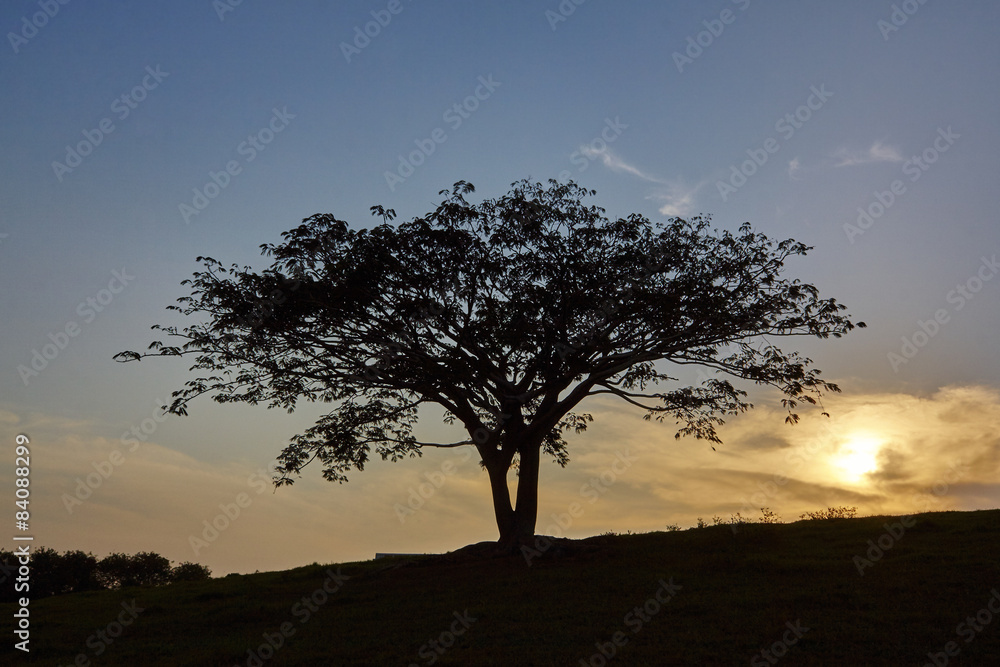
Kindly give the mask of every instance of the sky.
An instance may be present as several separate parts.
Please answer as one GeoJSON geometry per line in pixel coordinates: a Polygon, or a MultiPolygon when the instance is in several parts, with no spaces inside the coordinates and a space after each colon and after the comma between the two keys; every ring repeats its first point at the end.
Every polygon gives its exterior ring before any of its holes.
{"type": "MultiPolygon", "coordinates": [[[[786,521],[829,506],[856,506],[862,515],[996,508],[1000,502],[1000,356],[994,352],[1000,321],[1000,238],[994,195],[1000,173],[998,4],[991,2],[603,1],[443,3],[397,0],[271,3],[260,0],[185,0],[169,3],[10,1],[0,11],[0,114],[0,322],[0,437],[11,454],[20,433],[30,442],[30,532],[37,545],[95,553],[154,551],[172,560],[205,563],[217,575],[371,558],[375,552],[441,552],[497,537],[486,476],[470,451],[437,451],[397,464],[376,461],[342,485],[327,483],[310,467],[295,486],[271,489],[269,469],[286,443],[323,413],[316,405],[289,414],[260,407],[194,402],[187,417],[164,416],[159,408],[189,377],[184,359],[155,359],[120,365],[111,356],[154,340],[151,324],[186,324],[169,311],[203,256],[260,269],[270,264],[258,249],[314,213],[332,213],[358,229],[375,225],[368,208],[379,203],[406,221],[434,209],[442,190],[463,179],[477,186],[473,201],[503,195],[517,179],[577,181],[612,218],[638,212],[654,220],[709,213],[716,228],[735,230],[745,221],[772,238],[794,238],[815,249],[786,265],[787,275],[813,283],[869,326],[840,340],[792,340],[844,392],[824,400],[830,419],[806,409],[798,426],[785,425],[777,395],[750,387],[756,410],[727,422],[717,452],[696,439],[675,440],[670,425],[643,422],[640,411],[603,399],[588,404],[596,423],[571,441],[569,467],[542,462],[538,532],[579,537],[605,532],[646,531],[770,508],[786,521]]],[[[13,454],[0,469],[1,486],[14,494],[13,454]]]]}

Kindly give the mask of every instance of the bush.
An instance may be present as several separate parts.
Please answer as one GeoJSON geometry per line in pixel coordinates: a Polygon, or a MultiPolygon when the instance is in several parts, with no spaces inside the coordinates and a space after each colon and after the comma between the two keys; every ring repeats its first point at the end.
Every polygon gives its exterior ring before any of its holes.
{"type": "Polygon", "coordinates": [[[209,568],[205,566],[188,562],[184,562],[172,569],[171,574],[171,582],[190,581],[203,581],[211,578],[211,572],[209,568]]]}
{"type": "Polygon", "coordinates": [[[807,512],[801,515],[799,519],[819,520],[828,519],[855,518],[857,511],[857,507],[850,507],[842,506],[840,507],[830,507],[824,510],[813,512],[807,512]]]}
{"type": "Polygon", "coordinates": [[[742,516],[738,511],[736,514],[732,515],[728,521],[717,515],[713,515],[713,525],[731,525],[738,526],[752,523],[751,519],[742,516]]]}
{"type": "Polygon", "coordinates": [[[130,586],[155,586],[170,583],[172,571],[169,560],[157,554],[150,552],[141,552],[131,556],[124,554],[111,554],[100,561],[97,565],[97,577],[104,588],[115,589],[130,586]]]}
{"type": "MultiPolygon", "coordinates": [[[[30,594],[34,598],[98,589],[103,588],[96,576],[97,559],[92,555],[78,550],[67,552],[61,555],[51,548],[42,547],[30,551],[30,594]]],[[[1,588],[0,601],[9,602],[14,601],[22,595],[13,588],[20,564],[18,557],[14,552],[0,549],[0,580],[1,588]]]]}
{"type": "Polygon", "coordinates": [[[32,552],[30,564],[31,572],[31,590],[34,595],[40,597],[90,590],[96,590],[102,588],[96,577],[97,559],[92,555],[78,550],[65,552],[61,555],[51,548],[41,548],[32,552]]]}
{"type": "MultiPolygon", "coordinates": [[[[158,586],[177,581],[203,581],[211,578],[211,572],[207,567],[186,561],[173,568],[169,560],[153,552],[141,552],[134,555],[112,554],[99,561],[91,554],[76,550],[61,554],[50,548],[40,547],[30,552],[30,594],[35,598],[92,590],[115,589],[125,586],[158,586]]],[[[22,593],[15,591],[14,586],[20,564],[15,552],[0,548],[0,602],[14,602],[22,593]]]]}
{"type": "Polygon", "coordinates": [[[778,524],[782,522],[779,516],[769,508],[761,508],[762,517],[759,522],[766,524],[778,524]]]}

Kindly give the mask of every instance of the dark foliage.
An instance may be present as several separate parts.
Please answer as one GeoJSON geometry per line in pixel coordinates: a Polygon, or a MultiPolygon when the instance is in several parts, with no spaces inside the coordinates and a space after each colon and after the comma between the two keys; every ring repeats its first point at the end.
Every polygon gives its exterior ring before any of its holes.
{"type": "Polygon", "coordinates": [[[307,463],[319,460],[325,478],[342,483],[351,469],[363,470],[372,452],[391,461],[418,455],[427,447],[475,446],[489,475],[501,539],[530,537],[535,526],[539,454],[544,452],[562,466],[569,461],[566,433],[586,431],[591,415],[574,411],[587,397],[608,393],[644,410],[646,419],[674,420],[678,433],[718,443],[717,425],[752,406],[726,376],[780,389],[791,424],[800,401],[815,405],[824,391],[837,391],[805,357],[777,348],[775,339],[800,336],[839,337],[857,326],[834,299],[821,299],[816,286],[781,277],[785,261],[810,249],[793,240],[774,241],[745,224],[736,233],[711,229],[709,217],[652,222],[638,213],[611,221],[601,208],[583,203],[595,192],[570,184],[517,182],[505,196],[473,205],[464,198],[475,188],[459,181],[433,212],[396,225],[394,210],[371,207],[384,223],[359,231],[330,214],[316,214],[283,235],[283,244],[260,246],[273,263],[261,272],[203,257],[204,269],[185,282],[192,293],[170,309],[202,320],[183,329],[156,326],[179,345],[152,342],[149,353],[121,352],[117,359],[191,355],[197,377],[175,392],[168,411],[186,415],[189,401],[206,393],[219,403],[242,402],[294,410],[300,400],[331,403],[333,410],[291,441],[279,457],[278,484],[291,483],[307,463]],[[454,442],[424,442],[413,433],[419,407],[432,404],[443,408],[445,422],[463,427],[454,442]],[[699,386],[683,386],[672,373],[684,365],[698,365],[717,373],[699,386]],[[520,471],[516,505],[512,503],[505,479],[512,464],[520,471]]]}
{"type": "Polygon", "coordinates": [[[169,560],[155,553],[141,552],[134,555],[112,554],[98,561],[94,555],[77,550],[60,553],[50,548],[43,547],[31,551],[30,558],[27,591],[16,591],[15,586],[20,564],[16,554],[7,550],[0,550],[0,602],[11,602],[24,595],[33,599],[84,591],[120,588],[124,586],[157,586],[180,581],[200,581],[209,579],[211,574],[207,567],[188,562],[172,567],[169,560]]]}

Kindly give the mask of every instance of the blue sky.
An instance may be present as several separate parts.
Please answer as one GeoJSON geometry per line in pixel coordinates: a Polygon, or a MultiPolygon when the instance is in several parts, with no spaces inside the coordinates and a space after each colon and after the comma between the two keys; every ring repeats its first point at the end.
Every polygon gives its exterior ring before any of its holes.
{"type": "MultiPolygon", "coordinates": [[[[49,545],[96,551],[155,549],[173,559],[205,562],[221,573],[297,565],[271,536],[280,525],[309,561],[368,557],[371,551],[443,550],[493,536],[485,479],[469,464],[412,521],[397,521],[395,499],[446,459],[373,466],[344,486],[327,485],[308,473],[302,485],[264,494],[208,549],[194,554],[187,538],[247,484],[318,412],[284,413],[201,402],[188,418],[151,421],[163,399],[186,379],[184,363],[115,364],[111,355],[152,341],[151,324],[176,322],[163,308],[185,293],[179,282],[198,269],[196,255],[262,268],[258,248],[313,213],[330,212],[358,227],[373,224],[368,208],[379,203],[408,219],[432,209],[440,191],[461,178],[477,185],[477,197],[499,196],[517,179],[572,178],[599,193],[594,200],[614,216],[638,212],[653,218],[711,213],[718,227],[734,229],[747,220],[766,235],[803,241],[816,249],[786,268],[844,303],[870,326],[841,341],[804,341],[800,347],[845,388],[844,413],[858,419],[824,436],[832,458],[859,428],[880,437],[864,490],[828,478],[825,495],[787,490],[769,500],[790,519],[805,505],[853,499],[866,510],[899,509],[900,490],[875,484],[901,474],[901,457],[916,461],[916,436],[889,428],[905,414],[922,415],[922,452],[955,452],[957,440],[970,445],[971,472],[940,501],[961,508],[996,506],[997,438],[994,415],[1000,378],[996,210],[1000,46],[993,36],[1000,9],[990,2],[586,2],[433,3],[411,2],[271,3],[247,0],[225,12],[209,0],[154,5],[107,2],[52,4],[17,0],[2,10],[0,223],[3,335],[0,339],[0,414],[6,441],[26,432],[35,442],[36,534],[49,545]],[[144,420],[156,427],[82,505],[69,512],[62,499],[144,420]],[[859,208],[876,214],[858,228],[859,208]]],[[[732,427],[722,458],[706,458],[702,444],[653,434],[648,456],[710,471],[699,491],[637,476],[608,495],[572,532],[653,528],[738,509],[748,480],[774,472],[757,449],[762,441],[801,443],[810,426],[793,433],[764,411],[732,427]]],[[[556,506],[614,450],[588,434],[569,469],[545,471],[542,514],[556,506]]],[[[638,416],[618,405],[601,413],[627,437],[638,416]]],[[[912,490],[929,481],[910,471],[912,490]]]]}

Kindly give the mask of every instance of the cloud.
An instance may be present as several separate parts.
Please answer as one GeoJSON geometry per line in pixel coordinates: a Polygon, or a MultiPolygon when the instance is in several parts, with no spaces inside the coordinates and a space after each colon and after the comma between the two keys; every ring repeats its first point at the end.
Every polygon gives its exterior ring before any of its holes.
{"type": "Polygon", "coordinates": [[[708,183],[706,179],[693,186],[690,186],[680,181],[665,183],[666,189],[655,192],[648,198],[665,203],[658,210],[663,215],[671,217],[684,217],[695,211],[695,199],[698,192],[708,183]]]}
{"type": "Polygon", "coordinates": [[[650,182],[659,183],[665,183],[663,181],[653,176],[647,174],[638,168],[627,163],[613,152],[610,147],[598,151],[589,145],[582,145],[579,150],[583,155],[592,160],[600,159],[605,166],[615,172],[631,174],[639,178],[650,182]]]}
{"type": "Polygon", "coordinates": [[[787,173],[790,178],[797,180],[802,176],[803,172],[820,170],[832,166],[836,168],[857,166],[882,162],[888,162],[897,163],[905,160],[897,148],[885,145],[882,141],[877,141],[865,151],[852,151],[846,148],[841,148],[832,153],[832,159],[823,160],[813,165],[804,165],[798,156],[788,161],[787,173]]]}
{"type": "MultiPolygon", "coordinates": [[[[668,523],[693,526],[697,517],[728,516],[737,512],[757,518],[760,507],[770,507],[786,521],[797,520],[802,513],[839,505],[857,506],[860,514],[903,514],[930,511],[986,509],[1000,505],[1000,435],[994,425],[1000,421],[1000,392],[990,386],[945,387],[926,397],[903,393],[860,393],[825,396],[824,403],[832,418],[821,417],[818,410],[803,410],[801,423],[788,427],[775,397],[755,399],[756,409],[728,421],[720,431],[723,443],[713,452],[705,442],[686,438],[675,440],[670,426],[642,421],[641,416],[609,401],[590,407],[596,422],[578,442],[580,450],[609,453],[613,448],[629,448],[640,462],[600,499],[600,508],[590,513],[605,524],[581,517],[579,529],[656,530],[668,523]],[[869,437],[878,443],[874,469],[861,476],[849,475],[843,465],[858,437],[869,437]]],[[[575,458],[566,471],[579,485],[593,475],[592,467],[575,458]],[[577,473],[573,466],[592,468],[577,473]]],[[[543,499],[554,490],[542,488],[543,499]]]]}
{"type": "Polygon", "coordinates": [[[797,178],[797,174],[801,167],[800,159],[797,157],[788,162],[788,176],[794,179],[797,178]]]}
{"type": "MultiPolygon", "coordinates": [[[[323,481],[318,467],[310,466],[293,486],[275,490],[269,482],[272,460],[207,462],[148,439],[133,448],[119,439],[100,435],[101,424],[32,412],[19,419],[19,430],[29,434],[36,456],[32,458],[32,530],[37,544],[61,551],[79,549],[101,557],[113,552],[155,551],[176,563],[189,560],[209,566],[217,577],[232,572],[285,569],[313,562],[327,563],[369,559],[377,552],[440,552],[496,537],[488,480],[473,456],[451,451],[433,452],[398,465],[372,463],[341,486],[323,481]],[[195,554],[190,537],[206,541],[195,554]]],[[[13,466],[0,470],[0,484],[13,485],[13,466]]],[[[7,425],[18,419],[14,413],[0,408],[0,423],[7,425]]],[[[208,442],[193,451],[212,447],[208,442]]]]}
{"type": "Polygon", "coordinates": [[[881,141],[876,141],[866,152],[852,152],[845,148],[840,149],[834,153],[833,157],[839,161],[833,166],[840,167],[854,166],[882,162],[901,162],[905,160],[896,147],[884,145],[881,141]]]}
{"type": "Polygon", "coordinates": [[[659,209],[660,214],[670,217],[683,217],[693,212],[695,207],[695,199],[697,192],[709,182],[705,180],[693,186],[688,185],[679,180],[668,181],[649,174],[635,166],[630,164],[613,152],[609,146],[600,151],[589,145],[582,145],[579,151],[590,160],[600,159],[604,166],[615,172],[630,174],[648,182],[658,184],[666,188],[655,192],[647,198],[663,202],[659,209]]]}
{"type": "MultiPolygon", "coordinates": [[[[666,524],[694,525],[698,517],[759,516],[760,507],[769,507],[785,521],[830,506],[857,506],[861,515],[994,508],[1000,503],[1000,390],[985,386],[950,386],[927,395],[851,391],[852,382],[839,381],[846,393],[825,396],[824,406],[833,416],[824,418],[818,409],[802,409],[800,424],[787,426],[777,393],[751,397],[757,408],[729,420],[719,431],[723,441],[714,452],[706,441],[674,438],[675,424],[643,421],[642,412],[607,397],[594,397],[585,407],[596,419],[585,433],[569,437],[571,463],[564,470],[544,459],[540,473],[538,533],[583,537],[605,532],[662,530],[666,524]],[[860,436],[878,443],[872,470],[860,476],[846,475],[842,465],[852,446],[860,436]]],[[[457,450],[437,451],[394,465],[374,462],[344,485],[325,483],[316,468],[307,468],[296,485],[275,490],[253,477],[272,460],[206,462],[148,440],[132,451],[119,440],[94,434],[93,424],[34,413],[21,419],[18,429],[30,434],[39,457],[32,457],[32,528],[39,546],[90,551],[101,557],[111,552],[155,551],[176,562],[188,560],[208,565],[215,574],[281,569],[312,563],[369,559],[376,552],[434,553],[497,537],[488,480],[476,457],[457,450]],[[191,535],[202,537],[207,523],[229,524],[197,555],[189,544],[191,535]],[[64,503],[88,477],[95,488],[70,514],[64,503]],[[247,497],[237,519],[225,519],[242,493],[247,497]]],[[[12,482],[14,469],[0,470],[0,485],[12,482]]],[[[11,423],[10,412],[0,414],[0,422],[11,423]]]]}

